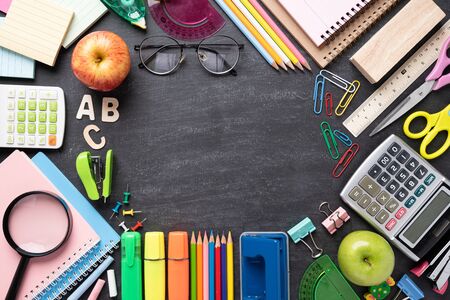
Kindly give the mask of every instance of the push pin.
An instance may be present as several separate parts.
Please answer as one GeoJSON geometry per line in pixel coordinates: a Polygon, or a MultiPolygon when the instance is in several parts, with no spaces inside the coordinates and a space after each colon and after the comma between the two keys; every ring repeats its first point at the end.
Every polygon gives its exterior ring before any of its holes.
{"type": "Polygon", "coordinates": [[[330,207],[328,202],[322,202],[319,207],[319,211],[326,215],[327,217],[322,223],[322,224],[327,230],[330,234],[334,234],[337,230],[338,228],[342,227],[342,225],[350,219],[350,217],[346,211],[341,207],[339,207],[333,212],[330,207]],[[323,208],[326,207],[326,209],[323,208]]]}
{"type": "Polygon", "coordinates": [[[126,190],[123,194],[123,203],[124,205],[128,205],[129,203],[129,198],[131,195],[131,193],[129,191],[129,186],[127,183],[127,187],[126,190]]]}
{"type": "Polygon", "coordinates": [[[407,274],[404,274],[402,278],[398,281],[397,285],[399,289],[398,293],[397,293],[393,299],[393,300],[397,300],[397,299],[402,293],[407,296],[405,299],[417,300],[422,299],[424,298],[424,294],[422,290],[417,286],[407,274]]]}
{"type": "Polygon", "coordinates": [[[113,219],[112,218],[116,213],[118,216],[119,212],[119,211],[122,205],[122,203],[117,201],[116,204],[116,206],[112,209],[113,213],[109,219],[113,219]]]}
{"type": "Polygon", "coordinates": [[[291,237],[295,244],[296,244],[300,241],[304,243],[311,252],[311,257],[316,258],[320,257],[323,252],[323,249],[319,248],[315,242],[314,238],[313,238],[312,234],[316,229],[311,220],[307,217],[306,217],[296,225],[288,231],[289,236],[291,237]],[[309,235],[314,246],[317,251],[318,249],[318,253],[314,254],[314,252],[313,248],[308,245],[304,240],[304,238],[308,236],[309,235]]]}
{"type": "Polygon", "coordinates": [[[137,221],[135,225],[131,227],[132,232],[133,231],[137,231],[138,229],[143,227],[143,223],[148,219],[146,218],[145,218],[141,221],[137,221]]]}
{"type": "Polygon", "coordinates": [[[129,209],[131,210],[123,210],[122,212],[123,216],[128,216],[126,215],[133,216],[134,216],[135,213],[142,213],[142,211],[136,211],[133,209],[129,209]]]}
{"type": "Polygon", "coordinates": [[[124,232],[128,232],[130,229],[126,226],[125,221],[122,221],[118,226],[122,228],[124,231],[124,232]]]}

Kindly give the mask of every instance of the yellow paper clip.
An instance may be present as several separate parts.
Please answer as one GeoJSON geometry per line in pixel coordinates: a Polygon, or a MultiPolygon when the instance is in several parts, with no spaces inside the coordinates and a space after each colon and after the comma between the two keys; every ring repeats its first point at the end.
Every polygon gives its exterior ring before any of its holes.
{"type": "Polygon", "coordinates": [[[350,104],[353,98],[356,94],[358,91],[360,86],[360,82],[358,80],[354,80],[344,94],[335,110],[335,112],[336,116],[340,116],[345,112],[347,108],[350,104]],[[352,93],[351,91],[351,87],[354,87],[354,91],[352,93]]]}

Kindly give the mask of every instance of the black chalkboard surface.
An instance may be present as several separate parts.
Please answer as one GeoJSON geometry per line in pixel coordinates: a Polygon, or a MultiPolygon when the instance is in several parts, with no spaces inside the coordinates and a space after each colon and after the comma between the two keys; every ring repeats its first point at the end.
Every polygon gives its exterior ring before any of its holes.
{"type": "MultiPolygon", "coordinates": [[[[131,191],[131,208],[145,212],[138,217],[148,217],[143,231],[202,230],[233,230],[235,243],[236,297],[240,297],[239,288],[239,259],[238,238],[243,231],[286,231],[306,216],[312,219],[318,229],[314,234],[316,241],[335,262],[339,243],[345,235],[355,230],[371,230],[370,226],[347,207],[351,219],[332,236],[320,225],[325,216],[317,210],[320,203],[327,200],[333,209],[343,205],[339,193],[353,172],[371,151],[392,133],[397,134],[415,149],[419,149],[419,141],[407,139],[402,132],[402,121],[397,122],[373,138],[368,138],[368,130],[355,140],[362,148],[341,179],[333,179],[330,173],[336,162],[328,156],[319,125],[326,118],[333,127],[343,129],[342,118],[317,116],[313,113],[312,98],[314,78],[320,69],[310,60],[314,72],[278,72],[270,67],[229,20],[220,33],[229,35],[245,45],[237,68],[238,76],[214,76],[206,72],[198,63],[194,51],[187,51],[185,62],[175,74],[163,77],[153,75],[137,67],[138,57],[132,48],[146,36],[162,32],[148,15],[149,29],[145,32],[126,23],[110,12],[89,31],[108,30],[117,33],[128,43],[132,58],[132,70],[125,82],[118,89],[108,93],[95,92],[83,86],[72,74],[70,63],[73,47],[61,51],[55,67],[51,68],[38,63],[34,81],[1,79],[0,83],[19,84],[52,85],[63,87],[66,96],[67,116],[65,141],[61,150],[45,152],[79,189],[84,190],[75,170],[75,160],[78,153],[89,149],[82,136],[84,126],[95,123],[101,130],[99,134],[106,137],[107,145],[103,150],[91,152],[105,156],[106,148],[115,150],[113,193],[108,204],[92,203],[104,217],[109,218],[114,202],[121,199],[128,183],[131,191]],[[101,123],[101,101],[104,96],[116,97],[120,102],[120,119],[115,123],[101,123]],[[96,111],[96,120],[74,118],[84,94],[92,95],[96,111]]],[[[328,66],[330,70],[349,80],[357,79],[361,81],[361,88],[345,116],[358,107],[379,85],[370,85],[348,60],[365,42],[407,2],[403,1],[339,58],[328,66]]],[[[313,260],[304,245],[290,243],[290,293],[292,299],[297,299],[299,281],[304,271],[313,260]]],[[[450,88],[446,87],[432,94],[416,108],[436,113],[449,103],[450,88]]],[[[398,279],[416,264],[395,249],[396,266],[393,276],[398,279]]],[[[431,162],[445,176],[450,177],[450,151],[431,162]]],[[[425,293],[427,299],[445,299],[432,291],[430,281],[414,278],[425,293]]],[[[115,251],[114,267],[120,285],[119,251],[115,251]]],[[[422,83],[427,74],[423,74],[404,94],[405,96],[422,83]]],[[[436,0],[438,4],[449,14],[450,4],[445,0],[436,0]]],[[[0,160],[6,158],[13,150],[1,149],[0,160]]],[[[109,299],[106,287],[101,294],[101,299],[109,299]]],[[[355,287],[360,295],[366,290],[355,287]]],[[[36,151],[26,151],[30,156],[36,151]]]]}

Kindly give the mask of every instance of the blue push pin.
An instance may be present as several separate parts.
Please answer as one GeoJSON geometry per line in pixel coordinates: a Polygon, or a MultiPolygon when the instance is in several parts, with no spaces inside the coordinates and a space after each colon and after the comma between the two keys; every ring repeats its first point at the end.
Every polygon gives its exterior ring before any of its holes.
{"type": "Polygon", "coordinates": [[[409,276],[405,274],[398,282],[397,285],[400,289],[396,295],[393,300],[396,300],[401,293],[403,292],[407,297],[406,299],[417,300],[423,299],[424,298],[424,294],[422,290],[415,284],[409,276]]]}
{"type": "Polygon", "coordinates": [[[115,214],[119,214],[119,211],[122,205],[122,203],[117,201],[116,204],[116,206],[112,209],[113,213],[109,219],[111,219],[115,214]]]}

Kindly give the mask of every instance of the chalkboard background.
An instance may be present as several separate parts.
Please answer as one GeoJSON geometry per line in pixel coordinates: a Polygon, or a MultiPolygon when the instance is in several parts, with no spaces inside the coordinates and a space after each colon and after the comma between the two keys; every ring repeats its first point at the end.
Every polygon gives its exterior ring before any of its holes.
{"type": "MultiPolygon", "coordinates": [[[[131,194],[131,208],[145,212],[132,220],[147,218],[144,231],[203,230],[232,230],[235,243],[236,297],[239,297],[239,257],[238,238],[243,231],[286,231],[307,215],[317,226],[314,236],[318,245],[336,261],[338,246],[343,237],[353,230],[373,229],[355,213],[349,209],[351,220],[332,236],[320,225],[325,216],[318,211],[319,204],[326,200],[333,209],[343,204],[338,194],[353,172],[371,151],[391,134],[397,134],[415,149],[419,149],[419,141],[408,140],[401,131],[402,121],[398,121],[375,137],[369,139],[367,130],[354,141],[361,145],[360,151],[341,179],[333,179],[330,173],[336,162],[329,157],[318,125],[325,119],[335,128],[345,129],[342,125],[343,118],[316,116],[312,110],[312,97],[314,78],[320,69],[307,57],[313,67],[313,73],[274,71],[229,20],[220,33],[229,35],[245,45],[236,69],[239,76],[212,76],[199,65],[194,51],[188,49],[184,64],[175,74],[164,77],[156,76],[138,68],[138,55],[132,48],[146,36],[162,32],[148,15],[149,29],[145,32],[128,24],[112,13],[108,14],[90,30],[109,30],[118,34],[129,44],[132,60],[131,73],[121,87],[110,93],[94,92],[83,86],[72,74],[70,63],[73,46],[68,50],[62,50],[55,67],[51,68],[38,63],[35,81],[1,79],[1,83],[62,86],[66,94],[67,118],[65,141],[61,150],[45,152],[79,189],[84,190],[75,170],[75,160],[78,153],[89,149],[82,136],[83,128],[89,124],[97,124],[102,131],[93,135],[94,141],[105,135],[108,143],[103,150],[90,152],[104,156],[107,149],[114,149],[113,195],[106,205],[99,202],[93,204],[105,218],[109,218],[113,204],[122,198],[122,193],[129,183],[131,194]],[[115,123],[101,123],[101,101],[104,96],[116,97],[120,102],[120,120],[115,123]],[[75,115],[84,94],[93,95],[96,120],[76,120],[75,115]]],[[[359,79],[363,85],[345,117],[368,97],[379,86],[368,83],[349,61],[350,57],[385,23],[407,2],[402,0],[400,5],[390,12],[328,68],[348,80],[359,79]]],[[[297,299],[299,281],[304,271],[313,260],[304,245],[290,243],[290,277],[291,299],[297,299]]],[[[432,112],[439,111],[449,103],[449,87],[430,95],[416,108],[432,112]]],[[[398,279],[416,264],[395,249],[396,265],[393,276],[398,279]]],[[[431,163],[446,176],[450,178],[450,161],[448,152],[431,163]]],[[[414,278],[424,291],[427,299],[444,299],[431,291],[430,281],[414,278]]],[[[116,251],[114,268],[120,285],[120,251],[116,251]]],[[[405,92],[405,96],[423,82],[426,73],[405,92]]],[[[450,4],[445,0],[437,0],[438,4],[449,14],[450,4]]],[[[13,150],[1,149],[0,160],[6,158],[13,150]]],[[[101,294],[101,299],[109,299],[106,287],[101,294]]],[[[366,289],[355,287],[361,295],[366,289]]],[[[339,91],[332,89],[339,100],[339,91]]],[[[35,151],[26,151],[30,156],[35,151]]],[[[119,222],[110,222],[114,227],[119,222]]],[[[340,145],[341,153],[346,149],[340,145]]]]}

